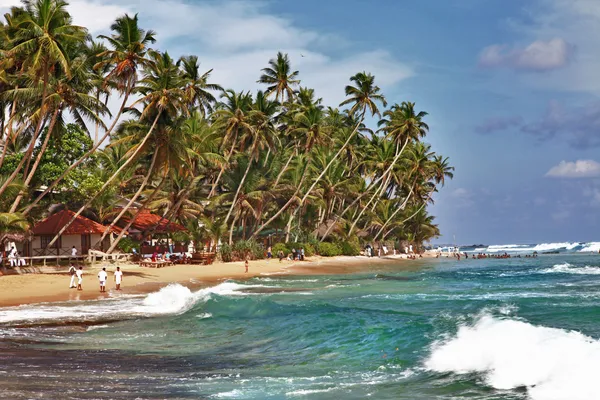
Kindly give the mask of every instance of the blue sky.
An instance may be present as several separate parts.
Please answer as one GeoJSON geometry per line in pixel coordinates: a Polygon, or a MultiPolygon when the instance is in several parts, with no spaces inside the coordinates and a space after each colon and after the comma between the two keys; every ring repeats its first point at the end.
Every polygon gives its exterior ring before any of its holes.
{"type": "MultiPolygon", "coordinates": [[[[340,102],[348,77],[361,70],[372,71],[389,102],[415,101],[418,109],[428,111],[431,130],[426,139],[439,152],[449,157],[456,168],[455,179],[438,193],[433,211],[445,236],[440,241],[452,241],[455,234],[458,243],[520,243],[600,240],[600,143],[600,48],[596,42],[600,34],[600,0],[410,0],[279,1],[71,0],[71,10],[76,22],[91,27],[93,34],[105,33],[113,19],[124,12],[139,13],[142,27],[158,31],[159,46],[174,55],[197,54],[204,69],[214,68],[213,80],[233,89],[255,89],[259,71],[278,50],[288,52],[305,85],[312,87],[330,104],[340,102]]],[[[0,0],[1,13],[19,0],[0,0]]]]}

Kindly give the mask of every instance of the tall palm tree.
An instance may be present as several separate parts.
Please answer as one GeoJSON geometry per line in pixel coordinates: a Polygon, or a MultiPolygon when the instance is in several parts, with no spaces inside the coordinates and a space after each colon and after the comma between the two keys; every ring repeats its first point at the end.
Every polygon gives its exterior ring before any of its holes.
{"type": "Polygon", "coordinates": [[[301,81],[297,79],[299,72],[297,71],[291,71],[290,61],[288,55],[278,51],[276,58],[269,61],[269,67],[262,69],[263,73],[257,82],[269,85],[265,93],[269,97],[273,94],[275,94],[275,99],[283,104],[284,98],[289,102],[294,96],[294,87],[298,85],[301,81]]]}
{"type": "Polygon", "coordinates": [[[207,82],[213,69],[201,74],[199,70],[198,56],[182,56],[176,64],[181,67],[183,73],[182,76],[185,81],[185,98],[188,103],[190,108],[198,108],[202,115],[207,115],[213,112],[213,107],[217,100],[210,91],[224,91],[220,85],[207,82]]]}
{"type": "MultiPolygon", "coordinates": [[[[236,193],[233,198],[232,204],[223,222],[227,224],[232,213],[236,205],[238,195],[251,168],[254,160],[258,160],[261,150],[268,148],[271,149],[275,148],[276,134],[276,130],[273,123],[272,114],[275,109],[275,103],[271,102],[265,101],[263,93],[259,91],[257,95],[257,100],[258,109],[254,109],[251,113],[250,117],[251,123],[250,130],[245,131],[240,139],[242,152],[246,148],[248,148],[248,163],[245,172],[240,181],[236,193]]],[[[232,240],[230,235],[230,244],[232,240]]]]}
{"type": "Polygon", "coordinates": [[[155,42],[155,33],[151,30],[145,31],[138,26],[137,13],[133,18],[126,14],[118,19],[110,26],[113,33],[110,37],[102,35],[99,37],[108,41],[112,49],[93,56],[103,59],[92,67],[96,70],[106,68],[110,71],[104,79],[103,86],[108,87],[114,86],[124,98],[121,105],[111,125],[93,147],[67,169],[38,196],[25,210],[26,214],[45,196],[73,170],[94,153],[112,132],[120,118],[130,96],[136,85],[139,67],[149,65],[150,61],[146,57],[148,45],[155,42]]]}
{"type": "MultiPolygon", "coordinates": [[[[14,56],[23,60],[22,69],[27,72],[34,86],[41,85],[40,107],[37,112],[32,115],[29,122],[35,128],[33,136],[24,158],[6,182],[8,184],[14,179],[21,170],[25,162],[29,163],[37,140],[49,112],[47,105],[47,91],[53,67],[60,66],[63,72],[67,77],[71,76],[68,48],[82,45],[88,37],[87,29],[79,26],[73,25],[71,16],[66,10],[67,2],[60,0],[24,0],[25,7],[22,11],[16,12],[17,18],[14,25],[15,32],[13,46],[6,52],[9,57],[14,56]]],[[[0,195],[4,192],[7,186],[1,186],[0,195]]]]}
{"type": "Polygon", "coordinates": [[[360,72],[349,79],[357,86],[347,85],[345,89],[346,95],[350,97],[343,101],[340,105],[346,105],[351,104],[350,112],[353,114],[360,113],[360,118],[350,135],[321,173],[313,182],[311,186],[304,196],[302,201],[303,203],[333,163],[345,149],[356,133],[364,120],[367,110],[373,115],[380,115],[377,103],[381,103],[385,107],[387,103],[384,96],[379,94],[380,88],[374,84],[374,76],[364,72],[360,72]]]}

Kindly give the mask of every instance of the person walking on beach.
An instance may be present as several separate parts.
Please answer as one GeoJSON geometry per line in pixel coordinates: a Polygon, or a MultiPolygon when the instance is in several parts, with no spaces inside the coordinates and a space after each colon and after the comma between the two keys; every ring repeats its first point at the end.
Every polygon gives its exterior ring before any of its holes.
{"type": "Polygon", "coordinates": [[[245,273],[247,273],[248,272],[249,262],[247,258],[245,261],[245,273]]]}
{"type": "Polygon", "coordinates": [[[78,279],[77,290],[81,291],[82,289],[82,284],[83,266],[82,268],[80,265],[79,270],[76,271],[76,275],[78,279]]]}
{"type": "Polygon", "coordinates": [[[69,288],[76,288],[75,282],[76,274],[76,269],[71,262],[69,270],[70,278],[70,284],[69,288]]]}
{"type": "Polygon", "coordinates": [[[117,267],[116,271],[114,273],[114,278],[116,286],[116,290],[121,290],[120,288],[122,280],[123,273],[120,269],[120,267],[117,267]]]}
{"type": "Polygon", "coordinates": [[[267,258],[269,261],[272,257],[272,250],[270,246],[269,246],[267,250],[267,258]]]}
{"type": "Polygon", "coordinates": [[[300,260],[303,261],[304,261],[305,255],[305,251],[303,247],[302,247],[300,251],[300,260]]]}
{"type": "Polygon", "coordinates": [[[282,261],[285,256],[283,251],[281,249],[278,253],[279,262],[283,262],[282,261]]]}
{"type": "Polygon", "coordinates": [[[105,288],[107,277],[106,268],[103,268],[98,274],[99,281],[100,285],[100,292],[105,292],[105,288]]]}

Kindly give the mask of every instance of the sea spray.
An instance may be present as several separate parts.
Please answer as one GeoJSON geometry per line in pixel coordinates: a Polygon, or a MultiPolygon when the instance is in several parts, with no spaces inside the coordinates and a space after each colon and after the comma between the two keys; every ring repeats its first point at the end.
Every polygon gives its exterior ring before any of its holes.
{"type": "Polygon", "coordinates": [[[154,293],[132,297],[119,297],[100,300],[84,301],[74,301],[55,303],[46,303],[16,307],[0,308],[0,324],[18,324],[95,323],[102,321],[111,321],[158,315],[179,314],[186,312],[199,302],[206,302],[213,295],[226,296],[245,295],[241,290],[262,287],[262,285],[246,285],[228,281],[220,284],[193,292],[186,287],[179,284],[171,284],[154,293]]]}
{"type": "Polygon", "coordinates": [[[453,338],[433,343],[430,356],[425,360],[425,367],[429,370],[442,373],[451,372],[458,374],[480,373],[484,375],[487,384],[497,389],[505,390],[526,387],[532,400],[588,400],[598,398],[600,391],[600,382],[597,378],[597,368],[600,363],[600,342],[578,332],[533,325],[521,320],[495,318],[489,315],[484,315],[471,325],[461,325],[453,338]]]}

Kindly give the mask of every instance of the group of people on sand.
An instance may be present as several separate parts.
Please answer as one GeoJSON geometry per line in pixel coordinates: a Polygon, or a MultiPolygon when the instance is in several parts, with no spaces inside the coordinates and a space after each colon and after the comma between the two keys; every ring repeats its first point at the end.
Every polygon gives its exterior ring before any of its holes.
{"type": "MultiPolygon", "coordinates": [[[[292,248],[292,252],[286,255],[281,249],[277,254],[280,263],[284,258],[288,261],[304,261],[305,259],[305,251],[303,247],[299,249],[292,248]]],[[[272,247],[269,247],[267,253],[267,258],[270,259],[272,255],[271,248],[272,247]]]]}
{"type": "MultiPolygon", "coordinates": [[[[26,264],[25,260],[21,258],[19,253],[17,249],[13,246],[12,247],[8,253],[7,258],[9,262],[10,267],[12,267],[25,266],[26,264]]],[[[2,265],[2,252],[0,252],[0,265],[2,265]]]]}
{"type": "MultiPolygon", "coordinates": [[[[71,263],[69,270],[70,278],[70,282],[69,289],[75,288],[80,291],[82,290],[83,274],[83,267],[81,266],[77,268],[71,263]],[[74,284],[77,280],[77,285],[74,284]]],[[[106,268],[102,268],[102,269],[98,274],[99,283],[100,287],[100,292],[102,293],[106,292],[106,282],[108,279],[108,273],[106,272],[106,268]]],[[[123,278],[123,273],[120,269],[120,267],[117,267],[113,274],[114,277],[115,287],[116,290],[121,290],[121,285],[123,278]]]]}
{"type": "MultiPolygon", "coordinates": [[[[481,253],[473,254],[470,256],[466,251],[462,255],[465,259],[469,259],[470,257],[473,259],[499,259],[518,258],[522,258],[521,255],[511,255],[507,253],[499,254],[491,254],[481,253]]],[[[538,257],[537,253],[534,253],[530,255],[525,255],[524,258],[536,258],[538,257]]],[[[455,253],[453,258],[461,259],[461,254],[462,253],[455,253]]]]}

